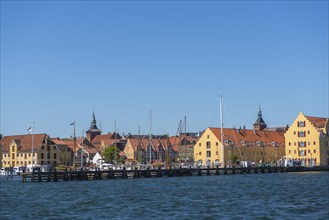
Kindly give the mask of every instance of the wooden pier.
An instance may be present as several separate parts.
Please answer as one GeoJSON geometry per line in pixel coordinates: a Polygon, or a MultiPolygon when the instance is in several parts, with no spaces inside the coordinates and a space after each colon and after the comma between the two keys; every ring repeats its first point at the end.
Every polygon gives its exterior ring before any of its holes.
{"type": "Polygon", "coordinates": [[[188,168],[166,169],[160,169],[162,168],[154,169],[138,170],[137,168],[133,170],[128,170],[124,169],[120,170],[112,170],[112,169],[104,171],[99,170],[93,171],[80,170],[78,171],[61,171],[41,172],[23,173],[21,174],[22,182],[46,182],[69,181],[103,180],[108,179],[117,179],[140,178],[154,178],[169,177],[192,176],[228,175],[251,174],[281,173],[288,172],[326,171],[329,171],[329,168],[313,167],[256,167],[240,168],[242,167],[234,168],[213,168],[207,167],[209,168],[188,168]]]}

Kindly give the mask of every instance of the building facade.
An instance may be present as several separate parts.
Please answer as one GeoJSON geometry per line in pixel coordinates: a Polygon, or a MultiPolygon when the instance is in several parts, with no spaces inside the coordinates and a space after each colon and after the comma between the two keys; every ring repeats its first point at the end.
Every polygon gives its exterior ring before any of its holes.
{"type": "Polygon", "coordinates": [[[286,156],[300,162],[302,166],[329,166],[329,129],[328,118],[314,117],[310,116],[306,116],[301,112],[294,121],[286,132],[285,134],[286,156]]]}
{"type": "Polygon", "coordinates": [[[29,135],[24,135],[4,136],[1,142],[2,162],[2,167],[15,167],[20,166],[29,167],[33,165],[47,165],[56,166],[64,163],[61,159],[62,152],[66,154],[69,150],[62,145],[60,149],[57,145],[47,134],[27,134],[29,135]]]}
{"type": "Polygon", "coordinates": [[[253,129],[238,128],[207,128],[194,147],[194,160],[200,166],[231,166],[239,164],[243,161],[249,164],[254,164],[275,163],[284,156],[285,150],[284,131],[279,129],[268,129],[266,123],[264,122],[260,108],[259,107],[257,120],[253,125],[253,129]]]}

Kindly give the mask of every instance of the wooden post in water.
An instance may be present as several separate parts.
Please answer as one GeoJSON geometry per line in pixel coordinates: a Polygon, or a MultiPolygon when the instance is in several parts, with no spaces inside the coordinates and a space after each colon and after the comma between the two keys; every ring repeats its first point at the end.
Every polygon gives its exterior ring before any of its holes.
{"type": "Polygon", "coordinates": [[[216,168],[216,170],[215,175],[219,175],[219,165],[217,163],[216,168]]]}
{"type": "Polygon", "coordinates": [[[197,175],[199,176],[202,176],[202,171],[200,167],[199,166],[198,173],[197,175]]]}
{"type": "Polygon", "coordinates": [[[211,167],[207,166],[207,175],[210,175],[210,168],[211,167]]]}

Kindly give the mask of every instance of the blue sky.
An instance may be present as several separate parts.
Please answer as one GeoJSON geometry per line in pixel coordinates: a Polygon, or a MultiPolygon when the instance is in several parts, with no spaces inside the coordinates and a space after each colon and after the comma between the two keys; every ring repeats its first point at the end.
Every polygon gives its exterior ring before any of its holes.
{"type": "Polygon", "coordinates": [[[45,1],[1,1],[1,133],[5,135],[24,134],[30,125],[35,121],[35,133],[46,133],[54,137],[69,137],[72,133],[71,121],[76,121],[78,136],[89,128],[93,110],[96,116],[98,126],[105,132],[113,132],[115,119],[120,133],[137,133],[139,125],[142,133],[148,133],[149,128],[147,124],[149,109],[152,109],[152,129],[154,133],[175,135],[180,120],[187,116],[187,131],[199,131],[211,126],[219,126],[219,96],[223,95],[224,127],[244,126],[251,128],[257,117],[257,108],[261,105],[264,119],[270,127],[290,125],[300,112],[313,116],[328,117],[328,1],[233,1],[160,1],[156,2],[146,1],[45,1]]]}

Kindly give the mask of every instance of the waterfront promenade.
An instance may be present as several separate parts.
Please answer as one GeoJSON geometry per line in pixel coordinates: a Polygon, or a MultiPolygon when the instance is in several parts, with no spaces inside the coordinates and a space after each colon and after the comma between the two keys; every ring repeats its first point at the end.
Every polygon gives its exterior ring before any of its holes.
{"type": "Polygon", "coordinates": [[[59,171],[23,173],[21,174],[22,182],[46,182],[69,181],[103,180],[108,179],[117,179],[140,178],[154,178],[169,177],[192,176],[199,176],[224,175],[247,174],[262,174],[273,173],[296,172],[321,171],[329,171],[329,167],[252,167],[244,168],[246,167],[220,168],[219,167],[213,168],[207,167],[209,168],[188,168],[166,169],[160,169],[162,168],[154,169],[138,170],[137,168],[133,170],[128,170],[124,169],[120,170],[111,170],[113,169],[103,171],[99,170],[91,171],[82,170],[76,171],[59,171]]]}

